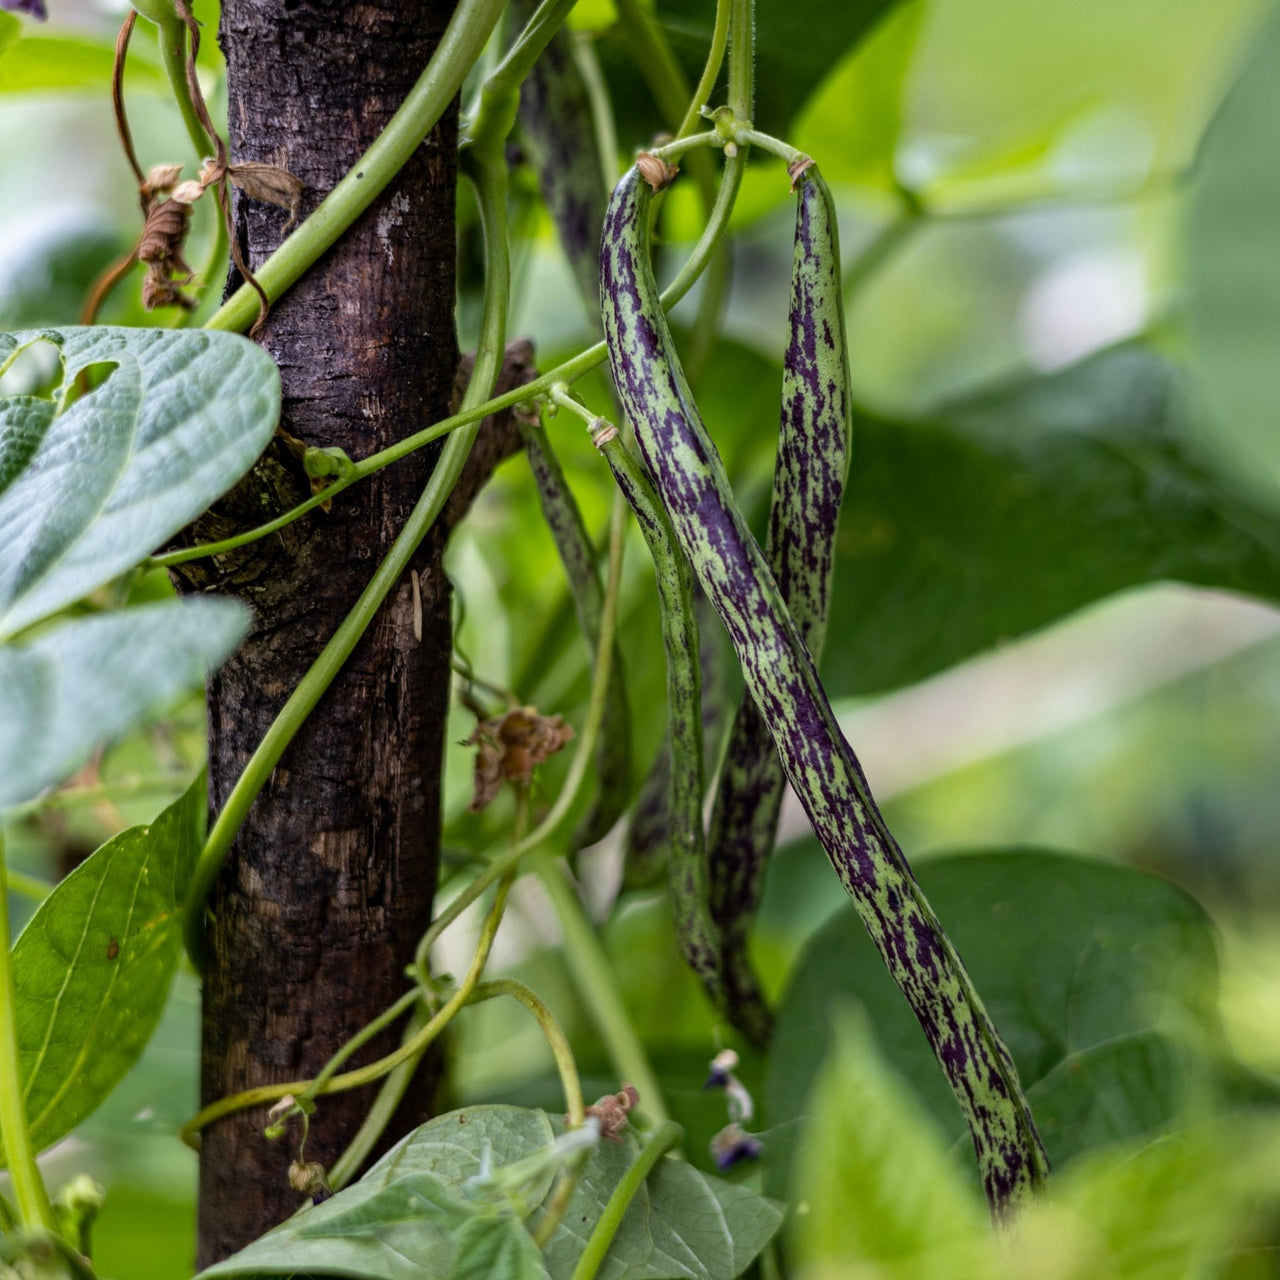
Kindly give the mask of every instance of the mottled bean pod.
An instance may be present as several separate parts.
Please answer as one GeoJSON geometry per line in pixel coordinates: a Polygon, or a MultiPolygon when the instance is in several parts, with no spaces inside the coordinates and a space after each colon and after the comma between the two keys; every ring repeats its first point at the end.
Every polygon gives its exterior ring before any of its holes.
{"type": "MultiPolygon", "coordinates": [[[[560,463],[540,423],[523,423],[522,427],[527,454],[543,512],[560,556],[572,594],[580,628],[592,655],[596,653],[600,634],[604,595],[593,546],[577,503],[567,483],[560,463]]],[[[607,700],[596,754],[597,780],[595,799],[571,836],[571,847],[577,851],[603,838],[623,814],[630,797],[630,721],[621,653],[615,644],[607,695],[607,700]]]]}
{"type": "MultiPolygon", "coordinates": [[[[815,661],[820,657],[825,635],[838,520],[848,470],[851,404],[836,215],[830,193],[816,169],[810,168],[799,184],[789,324],[790,338],[785,358],[779,434],[766,554],[783,600],[815,661]]],[[[749,693],[744,692],[730,735],[719,778],[708,838],[708,868],[711,914],[719,930],[726,1008],[729,1019],[748,1039],[763,1047],[771,1035],[772,1019],[747,954],[748,934],[759,902],[765,864],[774,844],[786,780],[772,737],[749,693]]]]}
{"type": "Polygon", "coordinates": [[[719,947],[707,905],[705,846],[702,816],[703,754],[698,624],[693,602],[693,578],[670,521],[642,468],[611,426],[602,422],[595,438],[635,516],[654,563],[667,664],[668,738],[670,757],[668,812],[668,882],[677,937],[685,959],[704,982],[718,1005],[719,947]]]}
{"type": "Polygon", "coordinates": [[[777,581],[737,507],[721,460],[699,416],[675,350],[649,260],[648,221],[651,189],[634,168],[621,179],[610,201],[601,248],[601,303],[612,374],[644,462],[681,545],[731,637],[750,692],[772,734],[789,780],[880,953],[928,1038],[968,1124],[988,1200],[999,1219],[1031,1194],[1047,1174],[1048,1162],[1012,1062],[973,985],[877,808],[852,750],[839,729],[806,645],[781,596],[777,581]]]}

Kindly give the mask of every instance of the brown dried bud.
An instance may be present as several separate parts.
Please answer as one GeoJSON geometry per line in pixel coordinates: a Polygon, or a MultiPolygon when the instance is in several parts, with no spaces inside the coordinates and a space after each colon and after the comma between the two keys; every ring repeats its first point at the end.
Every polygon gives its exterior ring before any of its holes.
{"type": "Polygon", "coordinates": [[[604,1096],[593,1105],[585,1109],[585,1116],[595,1116],[599,1122],[601,1138],[621,1142],[621,1134],[628,1124],[628,1111],[637,1104],[639,1096],[638,1090],[630,1084],[624,1084],[622,1090],[616,1094],[604,1096]]]}
{"type": "Polygon", "coordinates": [[[648,152],[641,152],[636,158],[636,165],[642,176],[656,193],[671,184],[679,171],[678,167],[658,156],[648,152]]]}
{"type": "Polygon", "coordinates": [[[286,229],[297,220],[304,183],[288,170],[274,165],[252,162],[231,165],[227,171],[230,180],[251,199],[266,202],[289,210],[290,214],[286,229]]]}
{"type": "Polygon", "coordinates": [[[142,289],[142,300],[145,309],[150,310],[171,306],[176,306],[189,311],[195,309],[198,304],[196,299],[182,293],[176,282],[166,275],[161,264],[156,263],[150,266],[143,280],[142,289]]]}
{"type": "Polygon", "coordinates": [[[795,193],[797,184],[802,175],[815,163],[813,159],[806,155],[801,155],[787,166],[787,172],[790,182],[791,193],[795,193]]]}
{"type": "Polygon", "coordinates": [[[289,1165],[288,1176],[289,1184],[293,1190],[313,1196],[326,1195],[330,1192],[325,1166],[317,1162],[304,1162],[296,1160],[289,1165]]]}
{"type": "Polygon", "coordinates": [[[201,198],[205,189],[200,182],[193,180],[188,180],[177,185],[171,193],[171,199],[185,205],[192,205],[201,198]]]}
{"type": "Polygon", "coordinates": [[[169,199],[153,205],[148,211],[138,250],[139,260],[146,262],[160,262],[170,257],[175,251],[179,252],[186,234],[191,213],[190,206],[175,200],[169,199]]]}
{"type": "Polygon", "coordinates": [[[474,780],[474,796],[469,808],[472,813],[479,813],[495,798],[504,780],[525,786],[531,782],[534,768],[566,745],[574,736],[574,730],[560,716],[544,717],[533,707],[514,708],[502,716],[481,721],[465,744],[478,746],[474,780]]]}

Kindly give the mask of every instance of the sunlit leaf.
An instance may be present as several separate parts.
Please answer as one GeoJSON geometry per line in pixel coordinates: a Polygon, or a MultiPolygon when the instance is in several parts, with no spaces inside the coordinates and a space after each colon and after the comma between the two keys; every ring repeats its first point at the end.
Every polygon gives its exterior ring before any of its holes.
{"type": "MultiPolygon", "coordinates": [[[[114,41],[76,33],[54,33],[28,34],[7,56],[0,56],[0,94],[85,92],[100,95],[109,94],[114,60],[114,41]]],[[[130,91],[143,90],[164,91],[168,87],[160,64],[133,49],[128,64],[128,84],[130,91]]],[[[4,55],[3,34],[0,30],[0,55],[4,55]]]]}
{"type": "Polygon", "coordinates": [[[205,789],[203,775],[149,826],[130,828],[111,839],[61,882],[44,901],[17,940],[12,954],[19,1068],[31,1137],[38,1148],[50,1146],[96,1109],[139,1057],[163,1010],[182,947],[180,911],[187,879],[202,842],[205,817],[205,789]]]}
{"type": "MultiPolygon", "coordinates": [[[[92,366],[108,367],[105,380],[79,396],[47,422],[39,445],[0,495],[0,542],[7,550],[0,568],[0,639],[64,607],[134,565],[204,511],[248,469],[274,433],[280,402],[279,376],[268,354],[244,338],[228,333],[120,329],[106,326],[0,335],[0,360],[43,336],[60,348],[64,370],[63,395],[73,389],[80,374],[92,366]]],[[[33,416],[28,410],[22,418],[23,430],[32,430],[33,416]]],[[[9,419],[0,416],[0,433],[9,430],[9,419]]]]}

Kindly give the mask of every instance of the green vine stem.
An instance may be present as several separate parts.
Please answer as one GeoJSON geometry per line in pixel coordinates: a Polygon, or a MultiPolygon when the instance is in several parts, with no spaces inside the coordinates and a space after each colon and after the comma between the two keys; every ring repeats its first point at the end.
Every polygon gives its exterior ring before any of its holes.
{"type": "MultiPolygon", "coordinates": [[[[317,1094],[326,1095],[361,1087],[381,1079],[402,1064],[418,1059],[463,1007],[470,1002],[482,976],[502,916],[513,877],[509,875],[500,880],[493,904],[483,926],[472,961],[467,973],[444,1005],[425,1023],[420,1031],[391,1053],[370,1064],[330,1078],[317,1094]]],[[[314,1082],[304,1080],[280,1084],[259,1086],[218,1100],[204,1108],[181,1129],[180,1136],[189,1145],[196,1146],[199,1131],[224,1116],[305,1093],[314,1082]]]]}
{"type": "Polygon", "coordinates": [[[617,625],[618,602],[620,593],[623,539],[617,522],[611,532],[608,570],[598,643],[594,659],[587,715],[566,778],[551,810],[531,833],[508,850],[489,861],[484,870],[465,886],[435,918],[419,942],[414,963],[421,982],[430,983],[429,957],[431,948],[447,927],[496,880],[513,871],[527,854],[543,845],[558,829],[570,813],[585,781],[606,709],[617,625]]]}
{"type": "Polygon", "coordinates": [[[607,955],[564,866],[545,853],[533,859],[534,868],[552,903],[561,930],[568,970],[604,1042],[621,1081],[633,1084],[639,1092],[640,1106],[655,1123],[665,1123],[669,1118],[660,1087],[643,1046],[626,1013],[607,955]]]}
{"type": "Polygon", "coordinates": [[[682,139],[692,133],[703,109],[708,105],[722,66],[728,40],[730,9],[729,0],[718,0],[712,37],[707,59],[701,76],[676,135],[676,139],[682,139]]]}
{"type": "Polygon", "coordinates": [[[19,1063],[15,1013],[15,999],[4,852],[4,836],[0,831],[0,1132],[11,1177],[21,1226],[31,1231],[55,1231],[55,1221],[47,1190],[37,1166],[29,1135],[19,1063]]]}
{"type": "Polygon", "coordinates": [[[188,49],[188,28],[169,0],[162,0],[157,4],[146,4],[140,11],[154,22],[158,29],[158,41],[162,65],[173,96],[194,149],[197,161],[212,153],[212,144],[201,122],[191,96],[187,75],[188,49]]]}
{"type": "MultiPolygon", "coordinates": [[[[602,340],[531,382],[503,395],[462,407],[459,412],[355,463],[348,475],[278,517],[243,534],[154,556],[144,563],[146,568],[165,568],[199,558],[222,555],[278,531],[366,477],[429,444],[495,414],[546,395],[556,382],[572,383],[603,363],[608,352],[602,340]]],[[[712,212],[702,236],[681,270],[662,293],[662,306],[669,311],[682,299],[704,271],[717,246],[725,234],[745,168],[745,155],[728,158],[712,212]]]]}
{"type": "Polygon", "coordinates": [[[7,889],[31,900],[37,902],[42,901],[54,889],[54,885],[32,876],[13,870],[7,870],[7,889]]]}
{"type": "MultiPolygon", "coordinates": [[[[468,72],[479,57],[504,7],[504,0],[461,0],[428,66],[384,130],[308,218],[273,253],[255,275],[272,303],[330,248],[391,181],[426,138],[460,88],[468,72]]],[[[244,331],[258,316],[259,300],[252,288],[243,284],[206,323],[205,328],[244,331]]]]}
{"type": "Polygon", "coordinates": [[[636,1160],[628,1169],[614,1189],[602,1212],[572,1273],[571,1280],[595,1280],[630,1204],[662,1156],[679,1145],[683,1137],[683,1129],[673,1122],[665,1122],[656,1129],[645,1144],[636,1160]]]}
{"type": "MultiPolygon", "coordinates": [[[[478,431],[478,419],[451,436],[407,522],[356,603],[300,681],[253,754],[219,814],[193,871],[183,920],[187,949],[196,968],[200,969],[205,908],[208,896],[248,811],[286,749],[367,629],[387,595],[401,578],[418,547],[437,518],[460,475],[478,431]]],[[[486,281],[480,339],[473,374],[462,401],[467,409],[489,397],[500,370],[504,344],[510,281],[506,234],[507,174],[505,163],[476,165],[473,178],[480,208],[486,261],[486,281]]]]}

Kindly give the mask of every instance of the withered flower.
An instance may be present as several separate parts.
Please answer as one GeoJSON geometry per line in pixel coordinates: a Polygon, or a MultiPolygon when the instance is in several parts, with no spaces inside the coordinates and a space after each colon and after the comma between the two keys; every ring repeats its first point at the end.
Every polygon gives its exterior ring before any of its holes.
{"type": "Polygon", "coordinates": [[[600,1137],[613,1141],[621,1141],[622,1131],[628,1126],[628,1112],[637,1104],[639,1096],[638,1091],[633,1085],[625,1084],[618,1093],[604,1096],[591,1106],[585,1109],[585,1116],[594,1117],[599,1121],[600,1137]]]}
{"type": "Polygon", "coordinates": [[[480,812],[495,798],[504,780],[525,787],[531,782],[534,769],[574,738],[574,730],[558,715],[548,717],[540,715],[535,707],[518,707],[499,717],[481,720],[464,745],[478,746],[474,778],[474,796],[469,808],[472,813],[480,812]]]}

